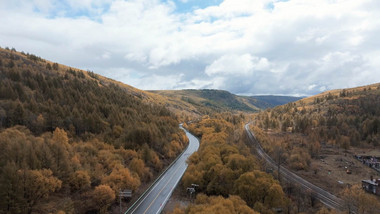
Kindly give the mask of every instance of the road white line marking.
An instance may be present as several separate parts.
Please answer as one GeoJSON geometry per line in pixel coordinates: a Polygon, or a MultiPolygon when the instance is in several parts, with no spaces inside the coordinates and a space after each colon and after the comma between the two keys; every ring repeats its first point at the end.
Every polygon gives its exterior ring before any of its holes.
{"type": "Polygon", "coordinates": [[[164,186],[152,201],[144,212],[144,214],[149,210],[152,205],[156,200],[161,193],[166,187],[177,172],[180,168],[181,167],[177,167],[177,168],[170,178],[164,186]]]}

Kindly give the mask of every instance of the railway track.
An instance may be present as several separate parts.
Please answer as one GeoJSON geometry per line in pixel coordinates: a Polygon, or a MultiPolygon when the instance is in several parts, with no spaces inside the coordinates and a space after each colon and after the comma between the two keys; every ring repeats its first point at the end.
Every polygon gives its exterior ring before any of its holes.
{"type": "MultiPolygon", "coordinates": [[[[297,183],[304,189],[311,191],[315,193],[315,197],[325,205],[330,208],[342,211],[344,210],[344,201],[336,196],[321,188],[313,184],[302,178],[286,168],[280,165],[280,173],[283,178],[290,182],[297,183]]],[[[264,160],[269,166],[273,168],[277,168],[278,166],[276,162],[264,151],[261,145],[252,132],[249,128],[249,123],[245,125],[245,130],[247,133],[249,139],[254,146],[257,152],[258,156],[264,160]]]]}

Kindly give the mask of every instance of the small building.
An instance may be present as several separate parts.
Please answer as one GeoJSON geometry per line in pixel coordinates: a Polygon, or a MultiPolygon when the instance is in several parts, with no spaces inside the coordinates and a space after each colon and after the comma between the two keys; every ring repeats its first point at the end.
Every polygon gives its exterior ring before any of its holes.
{"type": "Polygon", "coordinates": [[[372,179],[368,180],[362,180],[362,188],[367,192],[380,196],[380,179],[376,180],[372,179]]]}

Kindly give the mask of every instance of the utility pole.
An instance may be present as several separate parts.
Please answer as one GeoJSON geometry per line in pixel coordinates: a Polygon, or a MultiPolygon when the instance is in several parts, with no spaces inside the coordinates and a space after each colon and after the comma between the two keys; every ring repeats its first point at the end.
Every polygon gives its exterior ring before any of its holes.
{"type": "Polygon", "coordinates": [[[190,198],[191,199],[193,195],[194,193],[195,195],[196,189],[199,185],[195,184],[191,184],[192,187],[188,187],[187,190],[188,194],[189,192],[190,198]]]}
{"type": "Polygon", "coordinates": [[[200,186],[196,184],[191,184],[191,186],[195,189],[200,186]]]}
{"type": "Polygon", "coordinates": [[[122,197],[130,197],[128,198],[132,197],[132,190],[129,190],[127,189],[123,191],[120,189],[119,194],[119,206],[120,214],[122,213],[122,207],[121,203],[122,197]]]}
{"type": "Polygon", "coordinates": [[[276,146],[274,150],[275,160],[277,163],[277,171],[278,177],[277,177],[280,182],[281,182],[281,174],[280,170],[281,168],[281,164],[283,161],[283,153],[284,151],[281,146],[283,145],[279,145],[277,146],[276,146]]]}

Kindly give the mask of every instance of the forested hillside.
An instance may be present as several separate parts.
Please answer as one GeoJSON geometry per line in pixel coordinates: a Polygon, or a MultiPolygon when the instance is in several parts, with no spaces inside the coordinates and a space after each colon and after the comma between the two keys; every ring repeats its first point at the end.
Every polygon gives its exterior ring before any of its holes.
{"type": "Polygon", "coordinates": [[[186,90],[173,90],[151,91],[152,92],[166,97],[170,100],[175,101],[176,106],[172,105],[171,106],[178,110],[178,109],[182,110],[184,106],[191,106],[192,111],[200,115],[205,114],[212,114],[216,112],[224,112],[228,111],[233,112],[243,111],[248,112],[255,112],[261,109],[255,106],[256,100],[248,97],[243,97],[232,94],[229,92],[221,90],[207,89],[202,89],[198,90],[192,89],[188,89],[186,90]]]}
{"type": "Polygon", "coordinates": [[[199,150],[189,157],[189,167],[182,179],[182,188],[185,189],[193,184],[199,185],[195,188],[197,195],[195,203],[183,210],[177,209],[173,213],[257,213],[273,213],[272,209],[287,209],[290,202],[286,197],[279,183],[270,175],[260,170],[260,166],[258,161],[251,153],[249,148],[245,145],[244,141],[243,126],[245,119],[244,115],[234,115],[230,113],[224,113],[211,116],[205,116],[198,122],[192,123],[187,126],[191,132],[201,138],[201,142],[199,150]]]}
{"type": "MultiPolygon", "coordinates": [[[[260,113],[256,118],[256,125],[262,129],[267,130],[297,133],[308,137],[303,143],[301,137],[297,140],[286,140],[292,142],[293,146],[282,145],[288,148],[287,152],[295,152],[298,150],[303,150],[312,157],[317,157],[321,144],[328,145],[348,150],[351,147],[365,147],[378,148],[380,140],[380,84],[372,85],[350,89],[337,90],[325,93],[281,106],[260,113]]],[[[295,168],[305,168],[304,163],[295,168]]]]}
{"type": "Polygon", "coordinates": [[[143,92],[94,74],[47,61],[32,54],[19,53],[14,50],[0,49],[0,199],[0,213],[55,213],[60,210],[69,213],[83,213],[90,211],[105,212],[109,206],[113,204],[120,188],[137,191],[141,184],[145,184],[186,146],[186,137],[178,127],[179,122],[173,114],[162,105],[146,102],[143,92]]]}
{"type": "Polygon", "coordinates": [[[330,211],[316,202],[311,193],[294,184],[292,188],[288,188],[276,179],[276,173],[268,173],[264,171],[266,167],[260,160],[255,157],[250,148],[243,127],[245,123],[248,119],[246,115],[233,114],[225,112],[203,117],[201,120],[187,124],[187,128],[201,139],[199,150],[189,157],[188,162],[189,166],[181,181],[182,185],[181,192],[185,192],[187,188],[194,187],[196,192],[193,196],[196,200],[185,207],[178,207],[171,212],[175,214],[210,213],[263,213],[267,214],[282,213],[335,213],[334,211],[330,211]]]}
{"type": "Polygon", "coordinates": [[[376,197],[363,191],[361,187],[361,181],[371,177],[378,178],[378,172],[357,160],[354,156],[363,153],[368,154],[379,150],[380,134],[380,83],[356,88],[330,91],[292,103],[261,112],[254,117],[254,122],[253,132],[264,148],[278,164],[284,165],[291,169],[296,170],[298,174],[317,185],[341,197],[344,201],[345,209],[359,209],[361,213],[377,213],[380,208],[380,200],[376,197]]]}
{"type": "Polygon", "coordinates": [[[302,97],[287,96],[283,96],[265,95],[260,95],[256,96],[251,96],[250,98],[257,100],[257,106],[262,109],[271,108],[281,105],[282,105],[302,99],[302,97]]]}
{"type": "Polygon", "coordinates": [[[194,116],[199,116],[203,114],[212,114],[216,112],[247,112],[251,113],[260,111],[260,110],[273,107],[295,101],[301,99],[301,97],[277,96],[239,96],[223,90],[207,89],[201,89],[197,90],[193,89],[187,89],[185,90],[165,90],[149,91],[155,94],[161,95],[167,99],[166,104],[169,108],[175,112],[180,112],[180,115],[194,116]]]}

